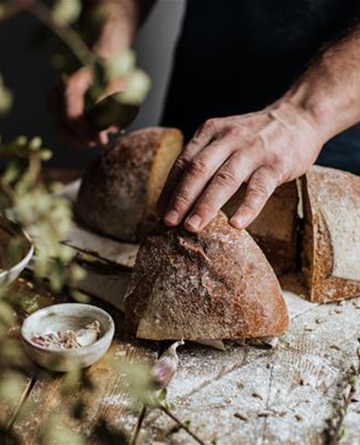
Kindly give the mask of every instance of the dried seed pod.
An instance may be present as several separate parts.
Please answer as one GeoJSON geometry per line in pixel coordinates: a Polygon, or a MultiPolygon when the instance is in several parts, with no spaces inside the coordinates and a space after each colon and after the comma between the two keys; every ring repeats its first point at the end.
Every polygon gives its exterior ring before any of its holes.
{"type": "Polygon", "coordinates": [[[233,415],[237,418],[243,421],[248,421],[249,419],[249,418],[246,414],[238,412],[237,412],[233,415]]]}
{"type": "Polygon", "coordinates": [[[157,361],[154,365],[151,372],[153,385],[154,385],[155,389],[161,389],[166,388],[174,375],[176,373],[179,361],[176,351],[177,347],[184,344],[184,340],[181,340],[172,344],[162,355],[157,361]]]}
{"type": "Polygon", "coordinates": [[[256,391],[252,393],[252,397],[261,399],[262,400],[264,399],[263,395],[260,393],[256,391]]]}
{"type": "Polygon", "coordinates": [[[305,331],[311,332],[315,330],[316,328],[312,326],[306,325],[304,328],[305,331]]]}

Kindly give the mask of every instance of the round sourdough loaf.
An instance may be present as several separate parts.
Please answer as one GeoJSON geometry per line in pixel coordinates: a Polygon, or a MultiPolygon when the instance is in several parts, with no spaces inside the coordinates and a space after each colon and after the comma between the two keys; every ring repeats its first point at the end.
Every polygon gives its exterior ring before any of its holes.
{"type": "Polygon", "coordinates": [[[245,230],[237,230],[230,226],[225,215],[221,212],[199,235],[190,234],[181,228],[173,229],[160,228],[158,232],[147,238],[142,245],[138,254],[131,282],[125,297],[125,310],[133,330],[137,337],[155,340],[176,339],[196,340],[211,339],[250,338],[268,336],[276,336],[284,332],[288,326],[288,315],[279,284],[273,270],[261,250],[245,230]]]}
{"type": "Polygon", "coordinates": [[[156,209],[156,204],[161,191],[173,163],[181,151],[183,144],[183,138],[181,133],[178,129],[154,127],[135,131],[125,136],[120,137],[114,144],[104,149],[100,157],[95,160],[84,174],[75,207],[75,214],[80,222],[92,229],[123,241],[136,242],[140,240],[156,226],[158,219],[156,209]]]}

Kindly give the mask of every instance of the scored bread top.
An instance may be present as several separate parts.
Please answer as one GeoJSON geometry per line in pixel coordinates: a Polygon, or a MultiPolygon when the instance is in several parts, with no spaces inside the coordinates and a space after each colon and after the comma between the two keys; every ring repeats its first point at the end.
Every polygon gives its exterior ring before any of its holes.
{"type": "Polygon", "coordinates": [[[230,226],[224,214],[220,213],[198,236],[188,233],[183,228],[171,229],[162,228],[157,234],[151,236],[144,242],[139,251],[131,282],[125,300],[125,308],[127,316],[137,337],[158,340],[183,338],[189,340],[239,338],[249,338],[278,335],[284,332],[288,325],[287,311],[276,276],[264,255],[248,233],[244,230],[239,231],[230,226]]]}

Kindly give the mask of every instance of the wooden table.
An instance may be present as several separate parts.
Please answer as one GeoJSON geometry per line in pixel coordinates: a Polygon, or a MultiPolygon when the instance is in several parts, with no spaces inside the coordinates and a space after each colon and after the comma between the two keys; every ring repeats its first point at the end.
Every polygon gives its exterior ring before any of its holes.
{"type": "MultiPolygon", "coordinates": [[[[314,445],[327,443],[328,419],[338,418],[339,412],[344,418],[345,435],[340,443],[359,445],[360,441],[360,390],[354,395],[345,412],[341,411],[352,365],[358,365],[357,351],[360,334],[360,298],[337,304],[320,305],[292,319],[290,330],[281,338],[275,349],[262,349],[251,346],[230,345],[225,352],[188,343],[178,351],[180,362],[179,369],[168,389],[168,401],[174,414],[183,421],[190,421],[191,428],[206,444],[229,445],[314,445]]],[[[131,436],[140,412],[135,410],[127,391],[124,376],[113,368],[113,359],[154,361],[163,346],[159,343],[139,341],[127,333],[122,313],[109,305],[93,300],[93,304],[99,304],[111,313],[116,323],[116,335],[111,348],[106,357],[87,371],[93,385],[92,389],[84,388],[73,391],[70,396],[71,402],[85,399],[87,408],[82,419],[77,421],[68,414],[69,395],[63,395],[64,375],[49,373],[34,366],[30,367],[23,390],[16,407],[11,409],[0,402],[0,420],[5,418],[9,429],[18,437],[21,445],[37,445],[44,426],[56,412],[72,432],[84,434],[92,445],[122,443],[120,439],[112,442],[93,428],[100,422],[109,429],[122,430],[131,436]]],[[[173,432],[174,421],[158,410],[150,410],[145,417],[138,444],[191,444],[196,443],[184,430],[173,432]]],[[[34,286],[25,279],[20,279],[12,289],[19,301],[25,301],[19,320],[38,308],[66,300],[67,296],[56,298],[42,286],[34,286]]],[[[63,442],[55,442],[48,438],[43,441],[43,445],[75,445],[79,442],[63,437],[63,442]]],[[[8,334],[18,338],[19,332],[17,328],[8,334]]],[[[0,432],[0,445],[3,440],[0,432]]]]}
{"type": "MultiPolygon", "coordinates": [[[[327,422],[340,408],[333,403],[342,397],[350,366],[357,363],[356,350],[360,333],[360,318],[359,299],[342,303],[318,306],[309,313],[301,314],[293,320],[289,332],[283,336],[275,349],[260,349],[250,346],[231,345],[226,352],[189,344],[179,350],[180,367],[168,390],[168,401],[173,404],[172,411],[183,421],[190,420],[192,428],[205,443],[222,445],[289,444],[301,445],[326,443],[324,432],[327,428],[327,422]]],[[[83,420],[75,421],[68,415],[66,402],[61,390],[64,376],[60,374],[50,374],[34,366],[30,371],[16,409],[8,410],[1,404],[0,412],[6,413],[8,425],[24,445],[38,445],[39,435],[49,416],[56,412],[60,413],[71,430],[87,435],[91,444],[103,443],[94,433],[93,428],[99,418],[111,428],[121,429],[130,434],[136,423],[138,414],[132,410],[132,403],[127,393],[124,377],[112,367],[110,358],[120,358],[154,361],[160,348],[159,344],[139,341],[127,334],[122,313],[107,306],[116,321],[117,333],[110,351],[104,359],[89,369],[88,373],[95,385],[93,389],[76,391],[71,395],[72,401],[84,397],[87,403],[87,411],[83,420]]],[[[147,413],[138,444],[186,444],[197,443],[183,431],[169,434],[175,423],[157,409],[147,413]]],[[[13,287],[19,298],[26,301],[26,313],[64,299],[55,297],[41,287],[34,287],[25,280],[21,280],[13,287]]],[[[341,443],[360,444],[360,391],[353,399],[345,413],[344,425],[348,434],[341,443]]],[[[11,336],[19,335],[12,330],[11,336]]]]}

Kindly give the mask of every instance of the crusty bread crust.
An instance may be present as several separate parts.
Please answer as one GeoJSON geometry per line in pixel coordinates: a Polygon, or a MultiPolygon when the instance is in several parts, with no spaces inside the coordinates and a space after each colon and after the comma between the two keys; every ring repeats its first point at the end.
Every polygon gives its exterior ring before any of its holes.
{"type": "Polygon", "coordinates": [[[154,208],[169,169],[181,150],[183,139],[181,132],[175,129],[153,127],[135,131],[118,139],[113,145],[105,149],[100,157],[96,159],[85,173],[79,192],[75,209],[76,217],[85,225],[95,230],[120,240],[134,242],[140,240],[157,225],[156,213],[154,208]],[[167,162],[158,169],[157,157],[159,153],[163,157],[167,157],[167,162]],[[153,177],[159,178],[156,182],[153,177]],[[151,188],[151,199],[149,192],[151,188]]]}
{"type": "Polygon", "coordinates": [[[303,272],[309,291],[309,300],[316,302],[328,302],[356,296],[360,294],[360,269],[359,265],[360,253],[360,232],[359,228],[360,216],[360,177],[335,169],[313,166],[302,180],[305,225],[302,244],[302,256],[303,272]]]}
{"type": "Polygon", "coordinates": [[[225,215],[221,213],[198,235],[193,235],[182,229],[162,229],[155,235],[150,236],[143,244],[139,251],[131,282],[125,300],[126,313],[137,337],[158,340],[185,338],[189,340],[239,338],[248,338],[279,335],[287,329],[288,323],[287,311],[276,276],[262,252],[246,231],[239,231],[230,226],[225,215]]]}
{"type": "MultiPolygon", "coordinates": [[[[260,214],[255,220],[247,229],[263,251],[278,277],[297,269],[298,231],[298,218],[297,211],[299,198],[296,181],[283,184],[276,189],[265,205],[260,214]]],[[[246,188],[244,185],[228,202],[223,209],[227,216],[231,217],[239,207],[245,195],[246,188]]]]}

